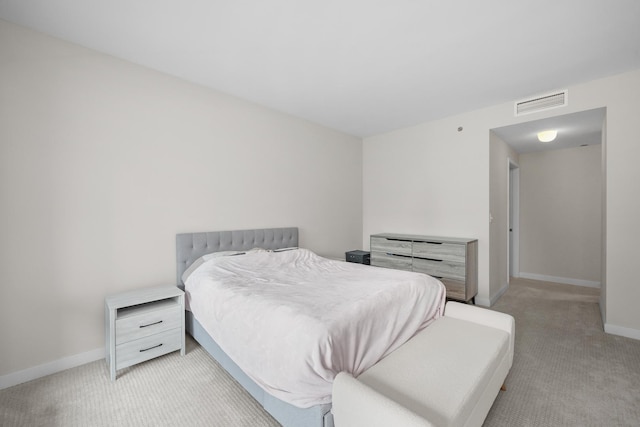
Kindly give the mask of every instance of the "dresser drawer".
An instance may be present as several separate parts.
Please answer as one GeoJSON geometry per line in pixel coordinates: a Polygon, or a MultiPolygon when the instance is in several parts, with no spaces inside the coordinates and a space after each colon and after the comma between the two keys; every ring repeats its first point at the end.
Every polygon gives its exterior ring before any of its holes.
{"type": "Polygon", "coordinates": [[[174,329],[131,341],[116,346],[116,370],[130,366],[165,354],[182,348],[182,328],[179,327],[174,329]]]}
{"type": "Polygon", "coordinates": [[[447,261],[451,261],[464,263],[466,256],[466,245],[453,244],[447,243],[423,242],[413,242],[413,256],[416,257],[447,261]]]}
{"type": "Polygon", "coordinates": [[[386,253],[380,252],[371,252],[371,265],[376,266],[389,268],[410,271],[412,271],[412,259],[407,256],[400,256],[390,255],[386,253]]]}
{"type": "Polygon", "coordinates": [[[461,282],[449,279],[443,278],[441,280],[445,286],[448,299],[449,298],[465,301],[473,295],[467,295],[467,287],[465,282],[461,282]]]}
{"type": "Polygon", "coordinates": [[[116,345],[172,329],[182,326],[182,306],[178,303],[171,300],[162,301],[130,307],[125,309],[119,310],[115,324],[116,326],[116,345]]]}
{"type": "Polygon", "coordinates": [[[371,237],[370,244],[371,252],[380,252],[411,256],[412,252],[412,241],[391,239],[380,237],[371,237]]]}
{"type": "Polygon", "coordinates": [[[445,278],[457,280],[464,282],[465,280],[465,265],[461,263],[442,261],[436,261],[417,258],[413,258],[413,271],[425,273],[438,278],[445,278]]]}

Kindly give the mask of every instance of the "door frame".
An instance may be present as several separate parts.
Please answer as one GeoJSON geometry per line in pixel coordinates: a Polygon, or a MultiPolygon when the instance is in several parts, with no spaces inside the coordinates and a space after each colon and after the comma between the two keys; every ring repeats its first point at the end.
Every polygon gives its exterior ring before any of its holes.
{"type": "Polygon", "coordinates": [[[519,212],[520,198],[520,187],[519,183],[520,179],[520,169],[518,163],[514,160],[508,157],[507,162],[508,171],[507,190],[507,200],[508,198],[507,208],[507,283],[509,283],[511,277],[519,277],[520,273],[519,257],[519,247],[520,227],[519,220],[520,216],[519,212]]]}

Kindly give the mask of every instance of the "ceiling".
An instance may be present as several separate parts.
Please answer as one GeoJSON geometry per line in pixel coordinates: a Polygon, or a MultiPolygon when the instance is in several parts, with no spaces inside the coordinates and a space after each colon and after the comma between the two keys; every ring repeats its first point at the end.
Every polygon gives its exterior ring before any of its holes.
{"type": "Polygon", "coordinates": [[[604,107],[596,109],[546,118],[494,129],[491,130],[517,152],[522,154],[532,152],[579,147],[579,146],[601,144],[602,140],[602,132],[606,110],[604,107]],[[558,132],[555,140],[549,143],[541,143],[537,137],[537,133],[545,130],[554,130],[558,132]]]}
{"type": "Polygon", "coordinates": [[[0,0],[0,18],[109,54],[357,136],[372,135],[508,101],[514,101],[579,83],[640,68],[640,1],[634,0],[483,0],[379,0],[269,0],[0,0]]]}

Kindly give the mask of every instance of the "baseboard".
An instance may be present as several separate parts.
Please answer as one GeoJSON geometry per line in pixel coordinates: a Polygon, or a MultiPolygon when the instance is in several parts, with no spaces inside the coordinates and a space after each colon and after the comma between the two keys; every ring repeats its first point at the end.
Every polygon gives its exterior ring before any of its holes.
{"type": "Polygon", "coordinates": [[[486,307],[490,307],[494,305],[499,299],[508,289],[509,286],[508,283],[504,283],[501,289],[494,295],[489,298],[483,298],[476,296],[475,300],[475,304],[479,306],[486,307]]]}
{"type": "Polygon", "coordinates": [[[569,278],[559,277],[530,273],[520,272],[519,277],[527,279],[537,280],[551,282],[574,285],[588,287],[596,288],[600,288],[601,284],[600,282],[569,278]]]}
{"type": "MultiPolygon", "coordinates": [[[[100,348],[91,351],[67,357],[54,361],[20,371],[0,376],[0,390],[20,384],[49,375],[101,359],[105,358],[105,348],[100,348]]],[[[108,373],[105,370],[105,375],[108,373]]]]}
{"type": "Polygon", "coordinates": [[[493,306],[509,288],[509,284],[508,283],[504,283],[502,287],[496,294],[491,297],[491,306],[493,306]]]}
{"type": "Polygon", "coordinates": [[[638,340],[640,340],[640,330],[629,328],[624,327],[607,323],[605,323],[604,328],[604,332],[611,334],[621,336],[638,340]]]}
{"type": "Polygon", "coordinates": [[[490,307],[491,300],[489,299],[484,298],[480,298],[476,296],[475,299],[475,305],[483,307],[490,307]]]}

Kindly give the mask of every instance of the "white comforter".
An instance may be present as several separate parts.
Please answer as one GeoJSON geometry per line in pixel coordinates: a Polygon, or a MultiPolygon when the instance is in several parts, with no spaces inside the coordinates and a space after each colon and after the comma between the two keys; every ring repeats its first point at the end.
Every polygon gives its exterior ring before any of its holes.
{"type": "Polygon", "coordinates": [[[189,276],[185,283],[188,305],[195,317],[218,344],[244,372],[271,395],[299,407],[307,407],[331,401],[332,380],[339,371],[346,371],[356,376],[402,344],[444,312],[445,289],[441,282],[427,275],[329,260],[302,248],[281,252],[251,251],[244,255],[214,258],[204,263],[189,276]]]}

